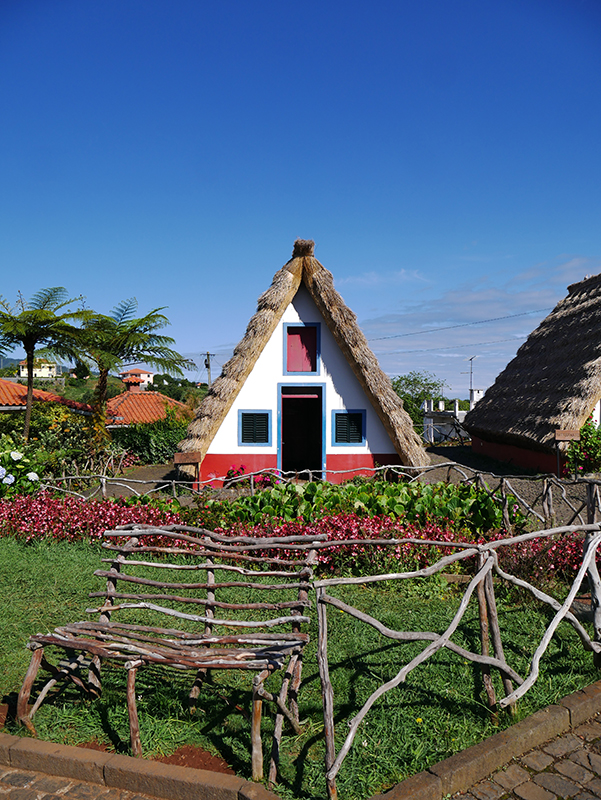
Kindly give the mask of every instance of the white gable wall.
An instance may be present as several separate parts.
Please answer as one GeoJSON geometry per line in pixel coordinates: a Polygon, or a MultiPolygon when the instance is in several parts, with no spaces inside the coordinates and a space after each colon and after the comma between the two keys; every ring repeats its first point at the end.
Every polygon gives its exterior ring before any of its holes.
{"type": "Polygon", "coordinates": [[[295,297],[284,313],[280,322],[265,347],[208,449],[208,454],[231,453],[276,454],[278,445],[278,384],[292,385],[305,384],[325,385],[325,454],[374,454],[396,453],[385,429],[306,288],[302,284],[295,297]],[[289,375],[284,372],[284,323],[320,323],[321,344],[320,375],[289,375]],[[366,443],[362,445],[332,446],[332,410],[366,410],[366,443]],[[250,411],[271,411],[271,445],[238,445],[238,414],[239,410],[250,411]]]}

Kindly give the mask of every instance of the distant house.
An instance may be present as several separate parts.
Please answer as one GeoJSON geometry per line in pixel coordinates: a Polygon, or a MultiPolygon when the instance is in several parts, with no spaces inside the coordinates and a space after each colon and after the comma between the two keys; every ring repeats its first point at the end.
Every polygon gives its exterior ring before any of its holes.
{"type": "Polygon", "coordinates": [[[127,426],[139,423],[149,423],[166,418],[169,408],[184,420],[190,417],[189,408],[184,404],[170,398],[155,391],[141,391],[141,378],[135,375],[124,379],[127,386],[127,391],[109,400],[106,405],[106,411],[107,427],[127,426]]]}
{"type": "MultiPolygon", "coordinates": [[[[0,379],[0,412],[15,412],[24,411],[26,407],[27,387],[21,384],[8,380],[0,379]]],[[[77,402],[52,393],[37,389],[33,389],[33,402],[44,402],[57,403],[66,406],[72,410],[87,415],[91,414],[91,408],[89,405],[77,402]]]]}
{"type": "MultiPolygon", "coordinates": [[[[55,378],[57,375],[57,367],[55,363],[42,359],[34,359],[34,363],[33,378],[55,378]]],[[[27,364],[26,360],[19,361],[19,378],[27,379],[27,364]]]]}
{"type": "Polygon", "coordinates": [[[124,381],[129,378],[139,378],[139,384],[142,389],[145,389],[148,385],[153,383],[154,373],[138,368],[130,368],[120,373],[120,376],[124,381]]]}
{"type": "Polygon", "coordinates": [[[250,321],[246,333],[198,409],[175,460],[179,464],[198,464],[201,480],[213,480],[225,475],[232,465],[245,465],[247,472],[269,468],[339,482],[359,474],[370,474],[375,466],[392,464],[425,465],[429,460],[407,414],[389,379],[382,371],[352,313],[335,289],[332,276],[313,255],[314,242],[297,240],[291,260],[275,274],[270,288],[259,298],[257,311],[250,321]]]}
{"type": "MultiPolygon", "coordinates": [[[[585,279],[568,287],[568,294],[530,335],[512,360],[464,420],[464,427],[471,433],[473,451],[521,466],[554,473],[556,467],[555,431],[560,430],[575,430],[580,428],[591,414],[598,425],[600,417],[601,397],[601,274],[585,279]]],[[[560,448],[564,451],[567,445],[561,443],[560,448]]]]}

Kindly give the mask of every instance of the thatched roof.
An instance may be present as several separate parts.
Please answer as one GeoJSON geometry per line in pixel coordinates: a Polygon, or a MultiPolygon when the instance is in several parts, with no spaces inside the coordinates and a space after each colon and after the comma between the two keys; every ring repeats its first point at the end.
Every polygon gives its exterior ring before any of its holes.
{"type": "Polygon", "coordinates": [[[471,434],[487,440],[547,451],[554,449],[554,430],[580,429],[601,396],[601,275],[596,275],[568,287],[568,294],[530,335],[512,360],[465,419],[464,426],[471,434]]]}
{"type": "Polygon", "coordinates": [[[313,255],[314,245],[312,241],[296,240],[292,257],[276,274],[269,289],[259,297],[257,310],[248,325],[245,335],[236,347],[232,358],[224,365],[221,375],[214,383],[198,409],[195,418],[189,427],[187,437],[180,444],[180,452],[198,452],[204,457],[212,440],[263,350],[302,283],[306,287],[388,433],[399,456],[404,464],[418,466],[429,462],[410,419],[393,389],[390,380],[381,369],[356,321],[356,317],[335,290],[332,276],[313,255]]]}

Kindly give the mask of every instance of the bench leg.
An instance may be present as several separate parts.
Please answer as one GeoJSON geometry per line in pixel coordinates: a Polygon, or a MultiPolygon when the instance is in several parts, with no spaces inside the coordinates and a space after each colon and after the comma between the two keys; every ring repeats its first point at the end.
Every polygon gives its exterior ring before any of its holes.
{"type": "Polygon", "coordinates": [[[44,647],[39,647],[33,650],[29,667],[19,694],[17,706],[17,720],[26,727],[34,736],[37,735],[31,719],[31,715],[27,713],[27,708],[32,688],[44,655],[44,647]]]}
{"type": "Polygon", "coordinates": [[[302,676],[302,653],[299,653],[294,663],[290,691],[290,709],[295,720],[299,723],[298,693],[300,688],[302,676]]]}
{"type": "Polygon", "coordinates": [[[102,691],[100,675],[101,662],[99,656],[93,656],[88,672],[88,683],[89,691],[99,697],[102,691]]]}
{"type": "Polygon", "coordinates": [[[142,757],[142,752],[139,729],[139,724],[136,701],[135,690],[135,681],[137,669],[135,666],[129,666],[127,674],[127,703],[130,727],[130,738],[132,753],[134,757],[142,757]]]}
{"type": "Polygon", "coordinates": [[[189,711],[191,715],[195,714],[197,709],[196,702],[199,696],[201,687],[204,682],[210,682],[210,672],[207,668],[202,668],[197,671],[197,673],[189,694],[189,711]]]}
{"type": "Polygon", "coordinates": [[[253,677],[252,723],[251,734],[252,753],[251,757],[252,771],[252,779],[256,781],[262,780],[263,776],[263,758],[261,736],[262,701],[260,693],[264,680],[270,674],[268,669],[253,677]]]}
{"type": "MultiPolygon", "coordinates": [[[[276,716],[272,747],[268,780],[268,785],[270,786],[276,783],[279,760],[280,746],[282,734],[284,717],[282,712],[278,710],[276,716]]],[[[287,668],[282,681],[282,685],[278,697],[278,701],[285,705],[287,698],[291,677],[294,675],[298,656],[292,656],[288,663],[287,668]]]]}

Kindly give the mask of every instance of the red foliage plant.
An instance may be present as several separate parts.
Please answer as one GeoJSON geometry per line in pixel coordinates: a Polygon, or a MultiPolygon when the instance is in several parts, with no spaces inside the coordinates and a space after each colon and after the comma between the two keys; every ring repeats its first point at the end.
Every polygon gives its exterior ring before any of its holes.
{"type": "MultiPolygon", "coordinates": [[[[426,567],[453,551],[443,545],[420,545],[408,543],[396,546],[341,543],[347,539],[412,538],[443,542],[475,542],[473,534],[463,530],[458,531],[431,523],[420,527],[388,517],[362,517],[348,513],[325,517],[309,523],[303,521],[285,522],[276,519],[257,525],[239,523],[227,529],[217,529],[220,533],[258,537],[295,535],[312,536],[325,533],[329,542],[340,541],[340,546],[320,550],[318,558],[318,570],[323,574],[346,571],[368,574],[380,571],[404,571],[426,567]]],[[[33,495],[22,495],[0,500],[0,536],[11,536],[26,542],[41,539],[72,541],[100,541],[105,530],[129,523],[143,523],[155,525],[184,524],[176,505],[173,510],[155,507],[151,504],[130,505],[120,501],[86,501],[75,497],[57,498],[44,491],[33,495]]],[[[555,577],[570,580],[580,566],[582,558],[582,534],[577,533],[551,538],[538,539],[499,548],[500,565],[508,571],[522,576],[544,580],[555,577]]],[[[506,538],[505,532],[498,532],[487,540],[506,538]]]]}
{"type": "Polygon", "coordinates": [[[56,540],[78,541],[85,540],[96,541],[101,540],[103,532],[116,526],[135,522],[159,525],[173,524],[181,522],[179,514],[154,508],[150,505],[129,506],[117,501],[87,501],[76,497],[58,498],[46,492],[40,492],[34,495],[19,495],[11,499],[0,500],[0,535],[9,535],[27,542],[37,539],[48,538],[56,540]]]}

